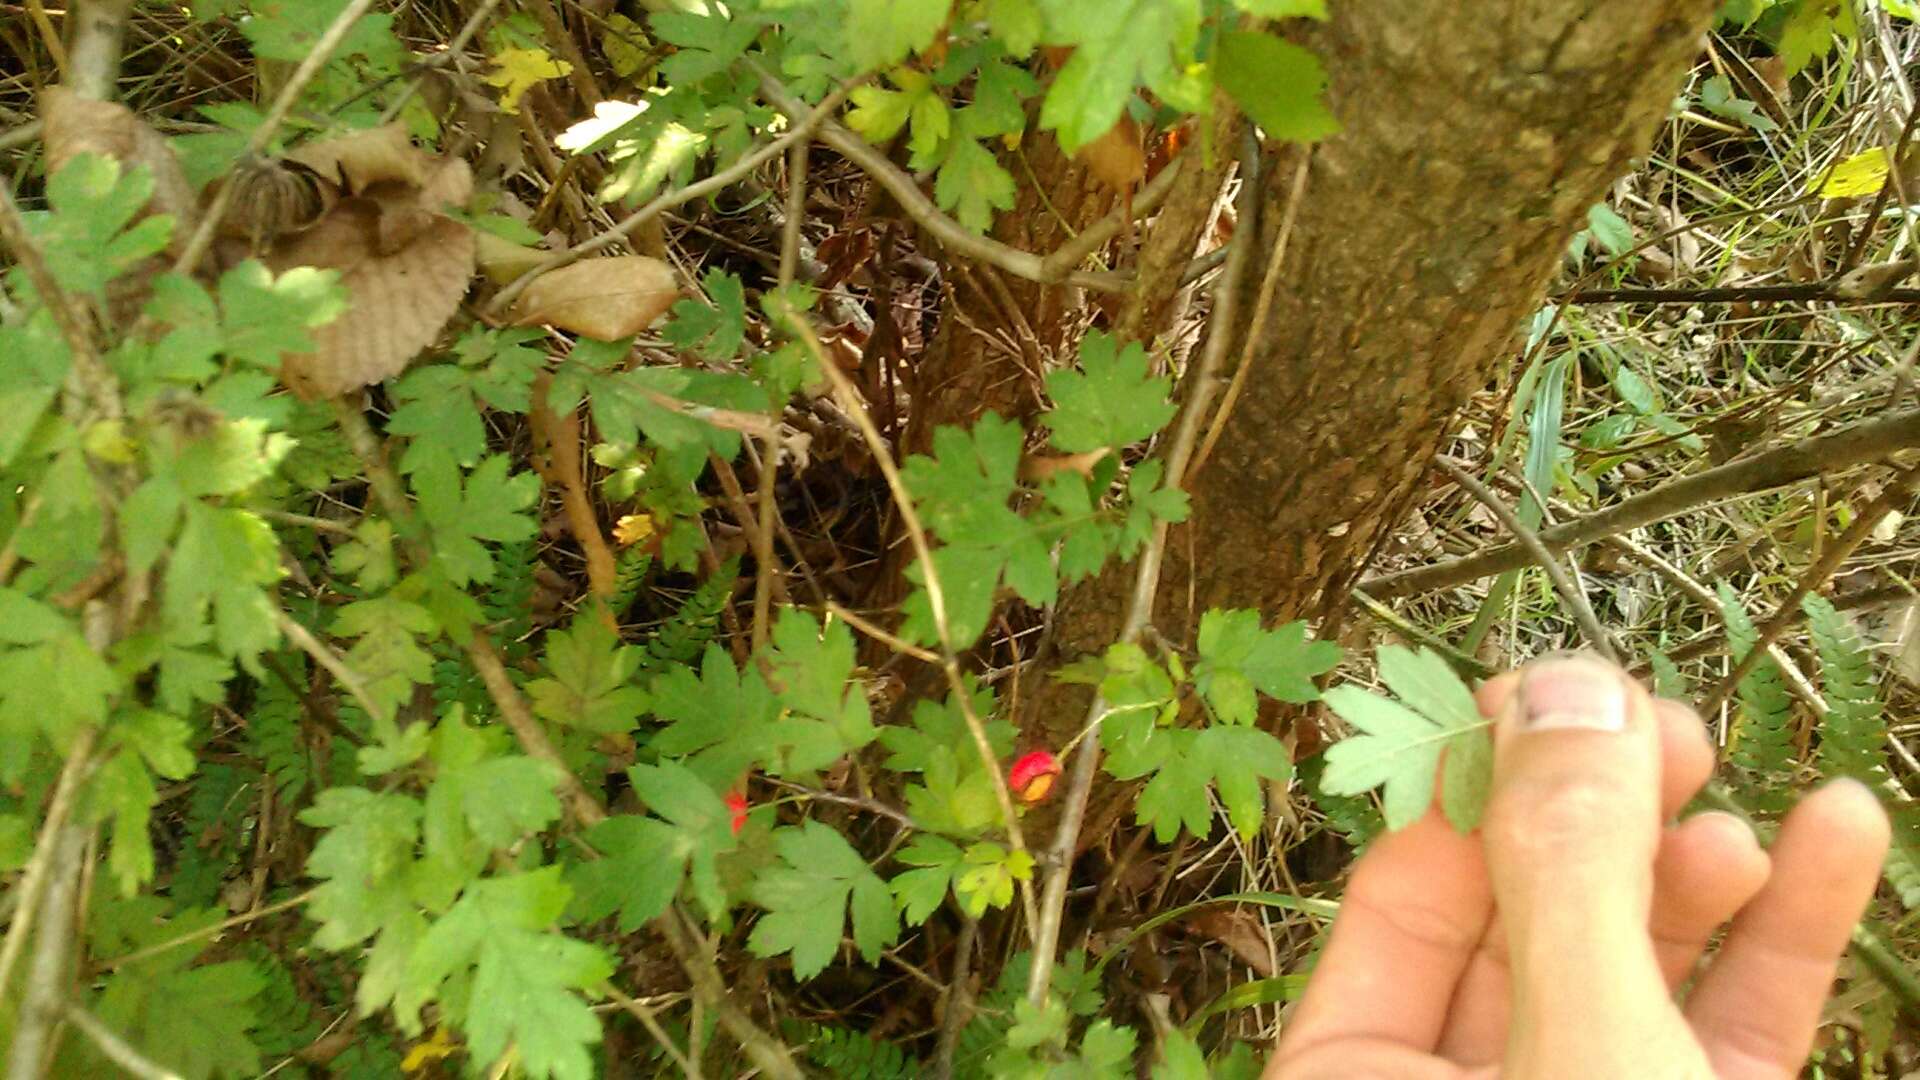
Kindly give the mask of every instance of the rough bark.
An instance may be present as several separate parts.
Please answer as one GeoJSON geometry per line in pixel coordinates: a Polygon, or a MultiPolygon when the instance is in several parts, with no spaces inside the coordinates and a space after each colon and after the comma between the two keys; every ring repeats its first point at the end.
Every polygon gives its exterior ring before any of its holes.
{"type": "MultiPolygon", "coordinates": [[[[1308,42],[1329,64],[1329,100],[1344,129],[1317,147],[1270,317],[1253,329],[1249,378],[1214,453],[1191,483],[1194,518],[1171,537],[1155,622],[1169,638],[1189,640],[1199,612],[1213,606],[1256,607],[1272,619],[1316,617],[1338,604],[1380,538],[1403,517],[1456,409],[1514,355],[1515,332],[1534,307],[1586,211],[1650,141],[1715,4],[1710,0],[1493,0],[1468,10],[1441,0],[1411,0],[1402,4],[1329,4],[1333,17],[1308,42]]],[[[1128,568],[1068,592],[1055,615],[1055,645],[1064,658],[1104,647],[1118,630],[1128,568]]],[[[1036,722],[1052,742],[1068,737],[1084,719],[1085,693],[1056,684],[1036,696],[1036,722]]],[[[1291,170],[1269,168],[1262,228],[1270,250],[1291,170]]],[[[1269,251],[1256,250],[1251,265],[1262,268],[1269,251]]]]}

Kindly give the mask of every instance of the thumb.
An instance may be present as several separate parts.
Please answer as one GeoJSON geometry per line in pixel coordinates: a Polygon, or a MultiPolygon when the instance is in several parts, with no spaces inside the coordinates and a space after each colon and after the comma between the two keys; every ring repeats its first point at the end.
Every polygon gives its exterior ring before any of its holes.
{"type": "Polygon", "coordinates": [[[1496,726],[1494,780],[1483,833],[1489,874],[1508,939],[1514,993],[1507,1076],[1572,1076],[1566,1069],[1577,1061],[1579,1076],[1645,1075],[1635,1065],[1658,1053],[1670,1070],[1683,1028],[1663,983],[1648,929],[1655,855],[1660,837],[1659,736],[1651,699],[1618,668],[1588,654],[1559,654],[1530,663],[1496,726]]]}

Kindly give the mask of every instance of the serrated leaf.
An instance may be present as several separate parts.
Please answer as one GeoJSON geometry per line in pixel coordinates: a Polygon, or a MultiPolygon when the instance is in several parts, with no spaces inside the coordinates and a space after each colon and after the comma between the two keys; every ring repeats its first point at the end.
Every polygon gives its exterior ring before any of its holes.
{"type": "Polygon", "coordinates": [[[552,632],[545,638],[547,664],[552,676],[533,681],[526,686],[536,713],[547,719],[595,733],[610,734],[630,732],[649,704],[648,694],[632,681],[644,656],[639,649],[622,645],[604,620],[590,613],[575,619],[570,630],[552,632]]]}
{"type": "Polygon", "coordinates": [[[1458,769],[1460,777],[1450,777],[1442,808],[1457,831],[1468,832],[1477,821],[1490,759],[1485,733],[1490,721],[1480,715],[1468,690],[1437,655],[1423,649],[1416,653],[1398,646],[1383,646],[1378,653],[1382,677],[1403,699],[1398,702],[1352,686],[1337,687],[1323,695],[1333,711],[1359,731],[1326,750],[1320,790],[1332,796],[1356,795],[1376,786],[1384,786],[1384,814],[1389,829],[1399,829],[1423,816],[1433,799],[1433,787],[1443,751],[1450,752],[1449,775],[1458,769]]]}
{"type": "Polygon", "coordinates": [[[1214,79],[1270,137],[1298,142],[1312,142],[1336,133],[1340,126],[1322,100],[1328,78],[1318,58],[1308,50],[1270,34],[1246,31],[1229,31],[1221,35],[1214,54],[1214,79]]]}
{"type": "Polygon", "coordinates": [[[896,63],[928,46],[947,19],[952,0],[851,0],[848,16],[846,45],[856,65],[864,69],[878,68],[896,63]]]}
{"type": "Polygon", "coordinates": [[[1158,432],[1174,415],[1170,377],[1149,374],[1147,353],[1138,342],[1128,342],[1122,348],[1105,332],[1091,331],[1082,340],[1079,359],[1082,370],[1060,369],[1047,376],[1047,388],[1055,406],[1046,416],[1053,446],[1067,453],[1080,453],[1103,448],[1122,448],[1158,432]]]}
{"type": "Polygon", "coordinates": [[[1013,177],[985,147],[971,138],[954,139],[937,172],[934,193],[937,204],[943,209],[950,211],[963,226],[978,235],[991,227],[995,210],[1009,210],[1014,206],[1015,188],[1013,177]]]}
{"type": "Polygon", "coordinates": [[[587,832],[587,842],[606,857],[578,865],[568,875],[577,888],[573,912],[584,921],[592,921],[618,910],[621,930],[629,932],[665,912],[690,874],[692,893],[711,917],[718,918],[726,908],[715,859],[737,847],[730,809],[707,781],[679,762],[663,762],[656,766],[637,765],[628,771],[635,790],[653,816],[619,815],[599,824],[587,832]]]}
{"type": "Polygon", "coordinates": [[[791,953],[794,976],[804,981],[822,972],[838,951],[842,934],[850,915],[855,945],[868,962],[876,962],[883,947],[898,939],[898,919],[888,887],[837,831],[811,819],[798,828],[779,829],[774,839],[782,864],[762,871],[754,881],[749,894],[765,910],[749,937],[749,950],[763,958],[791,953]]]}
{"type": "Polygon", "coordinates": [[[1075,46],[1074,52],[1056,75],[1041,108],[1040,127],[1057,131],[1063,150],[1072,154],[1113,127],[1139,84],[1165,89],[1192,58],[1191,52],[1198,35],[1202,13],[1198,0],[1129,0],[1107,5],[1089,5],[1077,0],[1042,0],[1049,43],[1075,46]]]}
{"type": "Polygon", "coordinates": [[[1337,666],[1341,654],[1336,644],[1307,640],[1305,623],[1296,621],[1269,632],[1261,628],[1257,611],[1212,609],[1203,614],[1196,642],[1201,661],[1194,671],[1195,684],[1221,718],[1229,723],[1251,724],[1255,716],[1255,689],[1279,700],[1298,703],[1314,700],[1319,694],[1311,679],[1337,666]]]}
{"type": "Polygon", "coordinates": [[[495,70],[481,77],[483,81],[502,90],[500,106],[505,113],[517,114],[520,99],[529,89],[543,81],[565,77],[573,70],[569,62],[556,59],[541,48],[510,48],[498,52],[490,58],[495,70]]]}

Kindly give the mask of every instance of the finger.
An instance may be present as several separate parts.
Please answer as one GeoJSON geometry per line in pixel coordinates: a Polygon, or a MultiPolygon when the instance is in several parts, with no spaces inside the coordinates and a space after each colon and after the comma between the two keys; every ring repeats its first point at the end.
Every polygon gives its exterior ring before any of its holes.
{"type": "Polygon", "coordinates": [[[1890,832],[1886,816],[1873,794],[1859,783],[1842,780],[1823,787],[1789,813],[1772,848],[1772,874],[1762,891],[1737,917],[1725,943],[1688,1001],[1687,1013],[1718,1074],[1729,1079],[1796,1076],[1806,1057],[1840,956],[1877,883],[1890,832]]]}
{"type": "Polygon", "coordinates": [[[1492,905],[1478,839],[1458,834],[1435,810],[1411,826],[1379,837],[1356,864],[1329,939],[1303,997],[1285,1025],[1275,1061],[1294,1061],[1315,1048],[1350,1040],[1379,1040],[1426,1052],[1435,1045],[1460,973],[1481,937],[1492,905]]]}
{"type": "Polygon", "coordinates": [[[1649,932],[1654,859],[1662,833],[1661,726],[1650,698],[1615,666],[1587,655],[1547,657],[1525,668],[1510,705],[1496,726],[1493,790],[1483,826],[1488,872],[1506,930],[1512,977],[1513,1015],[1504,1068],[1514,1076],[1628,1075],[1650,1045],[1679,1051],[1685,1033],[1666,991],[1649,932]],[[1642,1042],[1620,1039],[1629,1030],[1642,1042]]]}
{"type": "MultiPolygon", "coordinates": [[[[1650,930],[1662,974],[1670,990],[1690,971],[1713,933],[1753,896],[1765,881],[1769,863],[1745,823],[1732,815],[1706,812],[1665,830],[1655,862],[1650,930]]],[[[1482,944],[1463,977],[1437,1051],[1448,1060],[1469,1068],[1499,1063],[1504,1053],[1511,1014],[1511,983],[1504,924],[1497,910],[1482,944]]]]}
{"type": "MultiPolygon", "coordinates": [[[[1706,726],[1694,709],[1683,703],[1667,699],[1652,699],[1658,725],[1661,763],[1660,776],[1662,818],[1671,818],[1702,788],[1710,776],[1715,762],[1715,751],[1706,726]]],[[[1474,694],[1484,716],[1500,716],[1505,709],[1519,683],[1519,672],[1500,675],[1482,684],[1474,694]]]]}
{"type": "Polygon", "coordinates": [[[1661,764],[1660,780],[1661,812],[1663,820],[1670,819],[1698,793],[1713,772],[1716,754],[1705,724],[1694,709],[1683,703],[1654,697],[1652,704],[1658,726],[1661,764]]]}
{"type": "Polygon", "coordinates": [[[1650,927],[1661,972],[1669,990],[1675,989],[1689,976],[1713,934],[1757,894],[1766,882],[1772,865],[1747,823],[1735,815],[1713,811],[1695,815],[1666,830],[1654,866],[1655,885],[1650,927]]]}

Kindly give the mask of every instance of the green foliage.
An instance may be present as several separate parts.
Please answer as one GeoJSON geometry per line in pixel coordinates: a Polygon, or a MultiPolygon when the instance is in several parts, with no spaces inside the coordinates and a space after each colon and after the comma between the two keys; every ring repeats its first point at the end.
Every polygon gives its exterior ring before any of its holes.
{"type": "Polygon", "coordinates": [[[1444,753],[1447,764],[1440,802],[1448,820],[1463,834],[1477,826],[1490,783],[1492,747],[1487,729],[1491,721],[1480,714],[1470,691],[1439,655],[1423,648],[1417,652],[1398,646],[1382,646],[1376,653],[1381,680],[1398,696],[1398,701],[1350,685],[1326,692],[1327,705],[1358,732],[1327,749],[1319,790],[1332,796],[1349,796],[1382,786],[1385,824],[1391,829],[1402,828],[1423,816],[1432,802],[1434,781],[1444,753]]]}
{"type": "Polygon", "coordinates": [[[786,1034],[791,1044],[804,1049],[805,1059],[823,1075],[850,1080],[912,1080],[923,1075],[922,1065],[907,1056],[897,1045],[883,1042],[850,1028],[796,1023],[788,1025],[786,1034]]]}
{"type": "Polygon", "coordinates": [[[726,901],[717,872],[716,859],[736,846],[727,805],[699,775],[682,764],[666,763],[656,766],[636,765],[628,771],[636,795],[646,803],[654,816],[618,815],[596,825],[586,833],[587,842],[605,857],[579,864],[568,877],[574,888],[574,914],[582,920],[593,921],[618,910],[621,929],[630,931],[665,912],[681,890],[683,880],[690,881],[693,895],[715,919],[725,911],[726,901]]]}
{"type": "Polygon", "coordinates": [[[821,972],[838,951],[843,927],[850,918],[855,947],[869,963],[876,962],[882,949],[898,939],[898,918],[887,886],[837,831],[810,819],[800,827],[777,830],[774,840],[782,863],[760,872],[749,891],[754,902],[767,911],[756,921],[749,942],[750,950],[763,958],[791,953],[794,976],[805,981],[821,972]]]}
{"type": "Polygon", "coordinates": [[[1888,735],[1867,649],[1851,622],[1823,597],[1809,594],[1803,602],[1813,642],[1820,657],[1823,698],[1829,711],[1820,723],[1818,757],[1822,773],[1828,777],[1849,776],[1875,787],[1886,780],[1885,755],[1888,735]]]}
{"type": "MultiPolygon", "coordinates": [[[[1784,781],[1794,766],[1792,708],[1783,673],[1771,657],[1762,656],[1736,686],[1738,706],[1735,727],[1730,738],[1730,760],[1746,774],[1749,793],[1758,807],[1773,813],[1784,809],[1787,799],[1784,781]]],[[[1730,657],[1736,662],[1742,661],[1758,641],[1758,632],[1732,587],[1723,581],[1717,585],[1722,617],[1726,623],[1730,657]]]]}
{"type": "Polygon", "coordinates": [[[1169,398],[1173,384],[1166,375],[1149,375],[1147,351],[1137,342],[1129,342],[1120,348],[1105,332],[1090,331],[1080,344],[1080,371],[1065,367],[1048,375],[1047,388],[1055,406],[1048,416],[1053,446],[1068,453],[1121,448],[1158,432],[1172,417],[1175,409],[1169,398]]]}
{"type": "MultiPolygon", "coordinates": [[[[261,1069],[260,1051],[248,1033],[255,1024],[255,1000],[265,982],[256,966],[242,959],[199,963],[209,940],[203,939],[120,964],[106,977],[89,1008],[106,1025],[155,1062],[190,1080],[218,1077],[252,1077],[261,1069]]],[[[94,911],[87,930],[94,954],[109,961],[209,927],[221,920],[220,911],[194,908],[170,916],[165,902],[153,897],[135,897],[106,903],[94,911]]],[[[109,1067],[88,1042],[82,1052],[84,1075],[105,1075],[109,1067]]]]}
{"type": "Polygon", "coordinates": [[[535,713],[553,722],[599,734],[612,734],[630,731],[649,703],[646,692],[631,682],[642,661],[641,649],[620,644],[604,618],[591,609],[574,620],[571,630],[550,632],[546,638],[546,655],[552,676],[532,681],[527,687],[535,713]]]}
{"type": "Polygon", "coordinates": [[[719,628],[720,614],[731,600],[734,586],[738,579],[739,563],[738,559],[729,559],[703,581],[675,612],[647,637],[644,647],[646,653],[645,670],[654,672],[692,663],[713,638],[719,628]]]}

